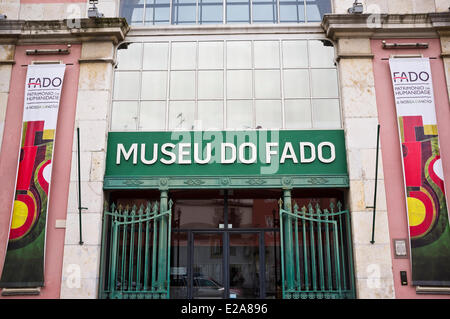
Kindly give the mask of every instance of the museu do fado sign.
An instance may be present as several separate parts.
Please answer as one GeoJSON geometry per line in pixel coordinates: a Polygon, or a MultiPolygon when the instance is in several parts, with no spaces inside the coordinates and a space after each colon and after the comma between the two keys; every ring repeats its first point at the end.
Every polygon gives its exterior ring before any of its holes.
{"type": "Polygon", "coordinates": [[[254,131],[184,131],[162,132],[109,132],[108,139],[106,177],[132,176],[136,177],[161,176],[221,176],[278,174],[287,175],[347,175],[345,143],[343,130],[256,130],[254,131]]]}

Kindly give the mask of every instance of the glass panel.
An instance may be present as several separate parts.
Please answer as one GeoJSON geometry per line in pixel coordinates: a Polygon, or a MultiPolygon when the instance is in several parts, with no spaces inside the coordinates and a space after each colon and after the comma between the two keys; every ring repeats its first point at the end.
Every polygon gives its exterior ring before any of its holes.
{"type": "Polygon", "coordinates": [[[152,101],[150,102],[141,102],[140,114],[139,125],[139,130],[164,130],[166,121],[165,122],[166,114],[166,101],[152,101]]]}
{"type": "Polygon", "coordinates": [[[200,5],[199,10],[199,22],[200,24],[207,23],[218,23],[222,24],[223,20],[223,7],[221,3],[220,4],[210,5],[200,5]]]}
{"type": "Polygon", "coordinates": [[[188,297],[188,251],[188,237],[187,233],[183,232],[172,232],[171,237],[171,245],[170,280],[170,299],[187,299],[188,297]]]}
{"type": "Polygon", "coordinates": [[[195,99],[195,71],[172,71],[170,75],[170,99],[195,99]]]}
{"type": "Polygon", "coordinates": [[[223,101],[198,101],[198,119],[199,123],[198,124],[200,130],[200,127],[206,130],[219,129],[223,128],[223,101]]]}
{"type": "Polygon", "coordinates": [[[223,69],[223,42],[199,42],[198,52],[199,56],[198,61],[198,69],[223,69]]]}
{"type": "Polygon", "coordinates": [[[286,129],[297,129],[312,128],[311,117],[311,110],[310,99],[306,100],[285,100],[285,104],[284,108],[285,114],[285,125],[286,129]]]}
{"type": "Polygon", "coordinates": [[[117,61],[119,61],[117,68],[119,70],[136,70],[140,69],[141,64],[142,50],[142,43],[132,43],[128,45],[127,49],[123,49],[117,50],[117,61]]]}
{"type": "Polygon", "coordinates": [[[280,68],[279,42],[278,41],[254,41],[254,62],[255,68],[280,68]]]}
{"type": "Polygon", "coordinates": [[[288,2],[280,2],[280,22],[305,22],[304,11],[304,5],[301,3],[297,5],[298,4],[292,4],[288,2]]]}
{"type": "Polygon", "coordinates": [[[226,17],[227,23],[234,23],[238,22],[245,23],[249,23],[250,21],[250,9],[249,3],[245,3],[245,1],[238,3],[231,3],[228,0],[227,4],[227,8],[226,17]]]}
{"type": "Polygon", "coordinates": [[[181,24],[185,23],[194,24],[196,23],[196,5],[177,5],[175,3],[173,9],[172,24],[181,24]]]}
{"type": "Polygon", "coordinates": [[[138,0],[140,1],[132,1],[135,3],[130,3],[130,1],[121,1],[120,4],[120,16],[126,18],[127,22],[131,25],[142,25],[143,19],[144,9],[143,0],[138,0]]]}
{"type": "Polygon", "coordinates": [[[223,71],[198,71],[198,98],[200,99],[219,98],[223,98],[223,71]]]}
{"type": "Polygon", "coordinates": [[[338,92],[337,73],[335,69],[311,69],[311,79],[312,93],[313,97],[338,97],[338,92]]]}
{"type": "Polygon", "coordinates": [[[166,99],[167,79],[167,72],[155,71],[150,72],[142,72],[142,78],[141,99],[145,100],[148,99],[156,100],[157,99],[166,99]]]}
{"type": "Polygon", "coordinates": [[[323,15],[327,13],[331,13],[331,1],[317,0],[306,0],[308,21],[309,22],[317,21],[318,22],[322,20],[323,15]]]}
{"type": "Polygon", "coordinates": [[[124,100],[129,99],[139,99],[139,90],[140,84],[139,82],[140,72],[116,72],[114,82],[114,99],[120,99],[124,100]]]}
{"type": "Polygon", "coordinates": [[[172,45],[172,52],[171,69],[196,69],[196,42],[173,42],[172,45]]]}
{"type": "Polygon", "coordinates": [[[234,129],[245,129],[252,128],[253,124],[252,101],[244,100],[239,100],[237,101],[227,101],[227,128],[234,129]]]}
{"type": "Polygon", "coordinates": [[[240,70],[236,71],[227,71],[227,98],[252,98],[252,71],[248,70],[240,70]]]}
{"type": "Polygon", "coordinates": [[[273,218],[274,212],[278,217],[278,199],[272,197],[273,195],[264,191],[259,191],[252,190],[249,194],[244,191],[231,193],[228,202],[228,222],[232,229],[241,228],[272,228],[272,224],[270,222],[273,218]]]}
{"type": "Polygon", "coordinates": [[[254,233],[230,233],[229,236],[230,254],[229,263],[230,285],[229,298],[236,298],[240,299],[249,298],[260,298],[260,280],[259,239],[259,235],[254,233]]]}
{"type": "Polygon", "coordinates": [[[223,234],[204,234],[194,233],[194,245],[193,268],[193,279],[194,283],[193,288],[193,298],[224,298],[223,271],[223,234]]]}
{"type": "Polygon", "coordinates": [[[280,70],[255,70],[255,98],[281,98],[280,77],[280,70]]]}
{"type": "Polygon", "coordinates": [[[224,223],[223,217],[224,211],[223,197],[218,194],[208,194],[204,195],[204,193],[197,191],[193,191],[186,194],[177,195],[180,197],[175,199],[173,209],[173,215],[177,220],[177,225],[182,229],[203,229],[210,228],[219,229],[219,225],[224,223]]]}
{"type": "Polygon", "coordinates": [[[112,111],[111,130],[136,130],[136,124],[138,108],[138,102],[113,102],[112,107],[112,111]]]}
{"type": "Polygon", "coordinates": [[[335,99],[321,99],[319,100],[313,100],[313,126],[316,128],[340,128],[341,126],[340,115],[339,100],[335,99]]]}
{"type": "MultiPolygon", "coordinates": [[[[280,236],[280,232],[265,232],[265,271],[266,269],[265,278],[265,290],[267,299],[281,299],[282,297],[281,277],[280,236]]],[[[274,226],[279,227],[279,221],[276,215],[272,218],[274,226]]]]}
{"type": "Polygon", "coordinates": [[[191,101],[173,101],[169,103],[169,129],[181,129],[192,130],[194,126],[195,102],[191,101]]]}
{"type": "Polygon", "coordinates": [[[310,97],[309,76],[308,70],[284,70],[284,79],[283,83],[284,87],[284,98],[299,98],[310,97]]]}
{"type": "Polygon", "coordinates": [[[143,70],[167,70],[168,66],[168,43],[144,43],[144,51],[143,70]]]}
{"type": "Polygon", "coordinates": [[[257,3],[253,2],[253,13],[252,11],[253,22],[261,22],[276,23],[277,21],[277,14],[276,3],[261,3],[258,1],[257,3]]]}
{"type": "Polygon", "coordinates": [[[308,60],[307,41],[282,41],[283,59],[283,66],[286,68],[304,68],[308,67],[308,60]]]}
{"type": "Polygon", "coordinates": [[[310,59],[310,67],[328,67],[335,68],[334,59],[335,53],[334,48],[330,42],[326,40],[321,41],[317,40],[313,40],[309,41],[310,59]],[[329,46],[325,46],[326,43],[329,46]]]}
{"type": "Polygon", "coordinates": [[[282,128],[281,100],[256,100],[255,105],[256,128],[269,129],[278,129],[282,128]]]}
{"type": "Polygon", "coordinates": [[[252,67],[252,62],[251,41],[227,41],[227,68],[231,69],[250,68],[252,67]]]}

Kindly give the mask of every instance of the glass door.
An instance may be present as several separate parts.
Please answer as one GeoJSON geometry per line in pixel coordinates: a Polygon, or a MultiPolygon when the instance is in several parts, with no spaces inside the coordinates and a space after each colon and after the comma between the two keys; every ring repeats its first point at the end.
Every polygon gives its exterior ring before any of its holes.
{"type": "Polygon", "coordinates": [[[212,299],[225,297],[224,272],[224,232],[212,233],[200,233],[194,232],[193,235],[192,273],[191,271],[190,281],[192,289],[192,298],[205,298],[212,299]]]}

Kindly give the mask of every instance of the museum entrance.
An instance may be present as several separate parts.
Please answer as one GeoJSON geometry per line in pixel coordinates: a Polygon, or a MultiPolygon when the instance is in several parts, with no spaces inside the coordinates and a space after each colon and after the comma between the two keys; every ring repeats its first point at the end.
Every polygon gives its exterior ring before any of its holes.
{"type": "Polygon", "coordinates": [[[282,191],[273,190],[250,191],[225,190],[221,191],[194,192],[188,191],[175,191],[170,195],[174,199],[171,249],[170,292],[171,298],[193,299],[200,298],[251,298],[255,299],[266,298],[281,298],[280,242],[278,216],[278,202],[282,191]]]}

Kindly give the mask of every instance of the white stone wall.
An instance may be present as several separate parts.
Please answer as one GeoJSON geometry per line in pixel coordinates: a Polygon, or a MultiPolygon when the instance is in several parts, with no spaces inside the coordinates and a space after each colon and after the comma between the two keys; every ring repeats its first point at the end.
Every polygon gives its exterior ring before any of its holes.
{"type": "Polygon", "coordinates": [[[10,82],[12,67],[12,62],[14,59],[15,45],[0,45],[0,149],[2,144],[3,139],[3,135],[6,113],[8,99],[10,86],[10,82]]]}
{"type": "Polygon", "coordinates": [[[339,67],[343,122],[346,137],[347,155],[350,183],[350,188],[348,202],[352,217],[352,229],[357,297],[363,299],[394,298],[394,289],[390,245],[383,172],[380,147],[379,158],[374,245],[370,243],[372,237],[373,209],[368,207],[373,206],[374,200],[376,152],[378,116],[375,92],[372,58],[363,56],[371,54],[370,39],[340,39],[338,43],[338,54],[342,56],[339,61],[339,67]]]}
{"type": "Polygon", "coordinates": [[[81,57],[76,119],[73,144],[72,161],[68,206],[61,292],[61,298],[97,298],[100,256],[103,204],[103,180],[105,165],[109,104],[111,97],[112,76],[113,72],[112,63],[98,59],[113,59],[114,48],[112,42],[96,43],[83,43],[81,57]],[[81,206],[88,209],[82,211],[82,233],[83,245],[79,244],[80,237],[79,232],[78,191],[78,159],[77,132],[76,127],[80,127],[81,201],[81,206]],[[89,63],[83,63],[82,59],[88,59],[89,63]]]}
{"type": "MultiPolygon", "coordinates": [[[[379,0],[357,0],[364,5],[364,13],[382,13],[397,14],[418,13],[441,12],[448,12],[450,5],[449,0],[379,0]]],[[[333,0],[334,9],[334,13],[338,13],[343,14],[347,13],[348,8],[352,7],[354,0],[333,0]]]]}

